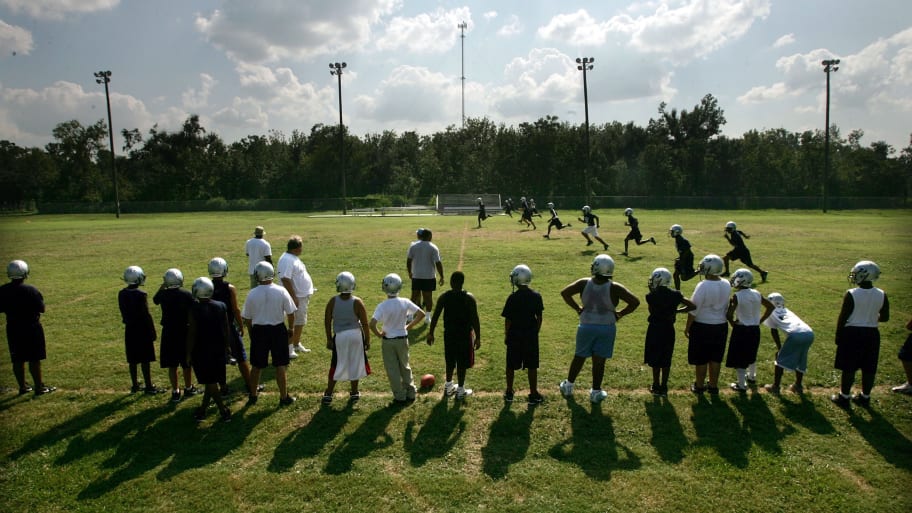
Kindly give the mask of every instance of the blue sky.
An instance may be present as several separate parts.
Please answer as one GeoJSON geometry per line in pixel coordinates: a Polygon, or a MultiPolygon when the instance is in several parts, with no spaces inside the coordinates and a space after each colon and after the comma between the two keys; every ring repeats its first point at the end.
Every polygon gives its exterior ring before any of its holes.
{"type": "Polygon", "coordinates": [[[863,146],[882,139],[898,150],[909,145],[912,121],[912,2],[893,0],[765,0],[527,1],[308,0],[208,1],[182,0],[0,0],[0,137],[23,146],[44,146],[56,124],[73,118],[87,125],[106,117],[103,87],[95,83],[92,72],[110,69],[114,129],[177,129],[190,114],[199,114],[204,127],[231,143],[247,135],[310,130],[315,123],[338,124],[338,87],[327,63],[344,60],[348,65],[342,78],[344,122],[357,135],[384,131],[429,133],[461,124],[460,22],[465,23],[465,115],[513,125],[551,115],[575,125],[584,122],[582,77],[573,60],[593,56],[596,66],[588,74],[590,123],[631,122],[645,126],[663,100],[671,107],[690,109],[708,92],[717,97],[728,121],[723,133],[737,138],[749,129],[784,128],[791,131],[823,128],[825,79],[820,60],[839,57],[840,69],[831,76],[831,119],[846,137],[851,130],[864,130],[863,146]]]}

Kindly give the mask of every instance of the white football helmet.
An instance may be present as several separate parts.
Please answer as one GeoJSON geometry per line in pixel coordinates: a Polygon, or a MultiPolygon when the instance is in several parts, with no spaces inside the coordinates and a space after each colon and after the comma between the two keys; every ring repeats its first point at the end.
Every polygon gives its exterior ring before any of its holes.
{"type": "Polygon", "coordinates": [[[183,284],[183,276],[180,270],[175,268],[171,268],[166,270],[163,277],[163,284],[166,289],[177,288],[181,287],[183,284]]]}
{"type": "Polygon", "coordinates": [[[682,235],[683,231],[683,227],[678,224],[674,224],[670,227],[669,232],[669,236],[674,237],[682,235]]]}
{"type": "Polygon", "coordinates": [[[627,216],[631,216],[633,213],[634,212],[632,208],[626,208],[624,212],[624,215],[627,216]]]}
{"type": "Polygon", "coordinates": [[[722,274],[724,267],[724,262],[720,256],[713,254],[709,254],[704,257],[700,263],[698,271],[700,275],[715,275],[717,276],[722,274]]]}
{"type": "Polygon", "coordinates": [[[523,264],[519,264],[511,271],[510,276],[511,283],[515,286],[523,285],[528,286],[532,280],[532,272],[530,268],[523,264]]]}
{"type": "Polygon", "coordinates": [[[483,201],[481,197],[478,197],[476,200],[478,204],[483,204],[483,201]]]}
{"type": "Polygon", "coordinates": [[[228,273],[228,264],[224,259],[219,257],[215,257],[210,260],[208,264],[208,273],[211,278],[224,278],[228,273]]]}
{"type": "Polygon", "coordinates": [[[13,279],[26,279],[29,273],[29,269],[27,263],[21,260],[13,260],[8,264],[7,269],[7,274],[8,278],[13,279]]]}
{"type": "Polygon", "coordinates": [[[648,286],[651,291],[654,291],[660,287],[670,287],[672,282],[672,274],[668,269],[661,267],[654,270],[651,275],[648,282],[648,286]]]}
{"type": "Polygon", "coordinates": [[[212,297],[214,293],[214,285],[210,278],[204,277],[199,277],[193,282],[191,291],[194,298],[197,299],[208,299],[212,297]]]}
{"type": "Polygon", "coordinates": [[[728,221],[725,225],[725,231],[730,232],[732,232],[736,230],[736,223],[733,221],[728,221]]]}
{"type": "Polygon", "coordinates": [[[591,212],[591,207],[587,205],[586,205],[582,207],[582,212],[586,214],[587,214],[591,212]]]}
{"type": "Polygon", "coordinates": [[[142,269],[138,266],[130,266],[125,269],[123,276],[123,280],[129,285],[143,285],[145,281],[146,277],[142,269]]]}
{"type": "Polygon", "coordinates": [[[275,272],[274,268],[272,264],[266,261],[261,261],[256,264],[254,270],[254,275],[256,276],[257,282],[269,281],[274,279],[275,272]]]}
{"type": "Polygon", "coordinates": [[[749,269],[742,268],[735,271],[730,278],[730,284],[735,288],[750,288],[753,282],[753,275],[749,269]]]}
{"type": "Polygon", "coordinates": [[[340,293],[352,293],[354,290],[356,285],[355,282],[355,278],[353,274],[346,271],[338,274],[335,280],[336,291],[340,293]]]}
{"type": "Polygon", "coordinates": [[[388,295],[386,296],[398,296],[402,286],[402,279],[397,273],[390,273],[383,278],[382,283],[382,291],[388,295]]]}
{"type": "Polygon", "coordinates": [[[878,265],[872,261],[858,261],[852,269],[848,277],[849,282],[853,284],[859,284],[865,281],[873,282],[880,276],[880,270],[878,265]]]}
{"type": "Polygon", "coordinates": [[[549,209],[553,209],[554,208],[554,204],[553,202],[549,202],[548,201],[547,206],[549,209]]]}
{"type": "Polygon", "coordinates": [[[608,254],[599,254],[594,259],[591,265],[591,274],[594,276],[599,276],[611,278],[613,275],[615,264],[614,260],[608,254]]]}
{"type": "Polygon", "coordinates": [[[767,299],[773,304],[775,308],[785,308],[785,298],[781,294],[777,292],[773,292],[767,296],[767,299]]]}

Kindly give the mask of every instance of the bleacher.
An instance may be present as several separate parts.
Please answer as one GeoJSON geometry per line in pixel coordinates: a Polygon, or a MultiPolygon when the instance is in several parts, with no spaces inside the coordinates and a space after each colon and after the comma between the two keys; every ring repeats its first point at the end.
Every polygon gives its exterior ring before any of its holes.
{"type": "Polygon", "coordinates": [[[477,199],[482,198],[488,215],[495,215],[502,211],[501,199],[499,194],[438,194],[436,200],[436,210],[438,214],[445,215],[457,215],[466,214],[473,215],[478,212],[478,206],[477,199]]]}

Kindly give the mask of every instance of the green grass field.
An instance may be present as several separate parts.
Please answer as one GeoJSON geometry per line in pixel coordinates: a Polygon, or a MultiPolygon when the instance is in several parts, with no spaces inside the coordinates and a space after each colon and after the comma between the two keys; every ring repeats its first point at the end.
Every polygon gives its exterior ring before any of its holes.
{"type": "MultiPolygon", "coordinates": [[[[559,289],[587,273],[597,245],[586,247],[570,209],[562,217],[574,225],[544,240],[545,218],[535,232],[499,215],[477,230],[475,217],[310,217],[297,213],[262,212],[108,216],[28,216],[0,218],[0,262],[24,258],[32,268],[29,283],[41,289],[48,307],[43,322],[49,342],[44,377],[60,390],[38,398],[16,395],[6,344],[0,344],[0,477],[1,511],[392,511],[850,511],[906,512],[912,510],[912,397],[892,395],[888,388],[905,380],[896,352],[908,334],[904,327],[912,314],[912,213],[908,211],[637,211],[643,234],[659,242],[631,248],[629,257],[620,256],[626,231],[622,211],[601,211],[601,233],[616,261],[615,278],[643,299],[648,275],[657,266],[671,267],[676,253],[666,230],[673,222],[682,224],[697,256],[728,251],[722,228],[730,218],[752,237],[747,242],[756,263],[771,273],[760,292],[782,292],[791,308],[816,330],[804,397],[753,390],[742,396],[724,389],[718,400],[698,399],[686,391],[694,372],[686,363],[686,341],[680,331],[667,401],[647,394],[652,372],[642,362],[647,305],[620,322],[614,359],[608,362],[605,383],[610,398],[593,406],[585,393],[591,374],[588,364],[580,375],[575,400],[565,401],[556,389],[572,357],[576,317],[560,298],[559,289]],[[255,225],[265,226],[277,260],[290,234],[304,236],[303,259],[317,286],[303,340],[312,351],[289,366],[289,389],[298,402],[280,409],[272,372],[263,373],[267,389],[256,406],[245,407],[244,396],[231,397],[234,421],[195,423],[191,416],[197,397],[173,406],[166,396],[131,395],[116,297],[126,265],[141,265],[151,297],[167,267],[181,268],[188,286],[214,255],[226,258],[243,301],[248,289],[244,243],[255,225]],[[410,356],[415,374],[435,373],[439,385],[405,409],[393,409],[378,344],[369,351],[375,373],[362,382],[363,399],[352,407],[342,399],[348,385],[341,383],[331,407],[319,405],[330,358],[323,337],[323,308],[334,292],[334,277],[343,269],[354,273],[369,312],[384,298],[379,283],[389,271],[405,275],[405,252],[419,226],[432,228],[447,273],[461,268],[480,305],[483,344],[467,382],[477,393],[463,404],[442,399],[443,347],[424,344],[425,331],[417,331],[410,356]],[[891,302],[891,321],[881,324],[882,352],[871,409],[840,410],[828,401],[840,378],[833,368],[835,324],[850,267],[860,259],[876,260],[884,273],[876,285],[886,290],[891,302]],[[526,375],[517,372],[517,402],[506,406],[501,397],[504,385],[503,304],[510,291],[509,272],[519,262],[529,265],[545,302],[539,381],[547,402],[531,409],[525,403],[526,375]]],[[[771,382],[775,345],[764,329],[758,363],[760,383],[771,382]]],[[[153,365],[156,384],[167,385],[167,373],[153,365]]],[[[228,368],[232,388],[242,388],[237,371],[228,368]]],[[[734,371],[724,368],[720,384],[732,381],[734,371]]],[[[683,283],[684,295],[692,294],[696,279],[683,283]]],[[[156,321],[161,311],[149,304],[156,321]]]]}

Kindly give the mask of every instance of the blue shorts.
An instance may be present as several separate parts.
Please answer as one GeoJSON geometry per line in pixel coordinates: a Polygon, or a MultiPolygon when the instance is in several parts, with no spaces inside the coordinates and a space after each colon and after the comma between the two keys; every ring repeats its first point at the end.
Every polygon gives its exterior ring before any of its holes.
{"type": "Polygon", "coordinates": [[[807,371],[808,352],[810,347],[814,340],[814,335],[811,331],[810,332],[794,333],[787,337],[777,355],[775,363],[777,366],[785,370],[799,372],[803,374],[807,371]]]}
{"type": "Polygon", "coordinates": [[[576,340],[575,356],[586,358],[587,357],[596,356],[608,359],[612,357],[613,353],[616,336],[616,324],[601,325],[593,324],[580,324],[577,329],[576,340]]]}

